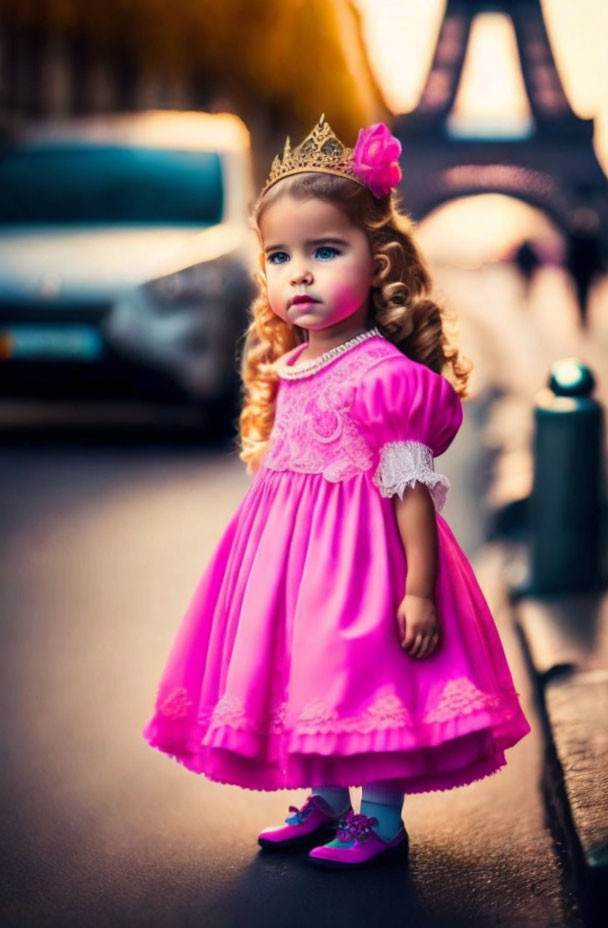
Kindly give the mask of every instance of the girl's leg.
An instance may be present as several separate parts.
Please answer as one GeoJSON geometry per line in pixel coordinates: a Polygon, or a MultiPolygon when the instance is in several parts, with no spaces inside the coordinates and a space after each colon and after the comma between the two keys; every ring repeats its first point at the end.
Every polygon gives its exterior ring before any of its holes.
{"type": "Polygon", "coordinates": [[[350,806],[350,796],[348,787],[315,787],[311,789],[312,795],[319,796],[326,801],[336,814],[345,814],[350,806]]]}
{"type": "Polygon", "coordinates": [[[378,818],[378,825],[372,827],[383,840],[389,841],[393,839],[403,824],[401,817],[401,811],[404,797],[404,793],[391,787],[384,781],[375,781],[363,786],[362,792],[361,813],[367,816],[378,818]]]}

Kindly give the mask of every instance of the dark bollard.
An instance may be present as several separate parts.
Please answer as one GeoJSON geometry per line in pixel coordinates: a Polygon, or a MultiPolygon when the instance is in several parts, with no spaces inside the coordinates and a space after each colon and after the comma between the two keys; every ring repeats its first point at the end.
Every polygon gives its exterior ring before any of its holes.
{"type": "Polygon", "coordinates": [[[540,391],[536,398],[534,448],[534,479],[530,502],[530,592],[537,594],[587,591],[601,588],[600,526],[603,488],[603,408],[591,396],[595,383],[591,370],[576,358],[566,358],[553,364],[550,371],[549,387],[540,391]]]}

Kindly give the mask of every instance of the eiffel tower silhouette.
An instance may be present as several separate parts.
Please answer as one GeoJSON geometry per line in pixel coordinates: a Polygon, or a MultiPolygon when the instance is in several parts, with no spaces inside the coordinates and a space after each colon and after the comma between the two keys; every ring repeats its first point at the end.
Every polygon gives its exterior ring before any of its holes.
{"type": "Polygon", "coordinates": [[[392,131],[403,143],[404,179],[402,183],[405,207],[418,220],[449,199],[483,193],[502,193],[522,200],[544,211],[570,239],[575,239],[582,208],[598,221],[597,243],[603,260],[608,254],[608,182],[592,147],[593,120],[579,118],[570,107],[559,78],[546,31],[539,0],[506,0],[490,3],[479,0],[448,0],[427,80],[416,110],[395,118],[392,131]],[[496,133],[454,132],[449,121],[460,82],[474,16],[486,12],[502,13],[510,17],[514,28],[525,90],[528,98],[531,118],[522,131],[497,137],[496,133]]]}

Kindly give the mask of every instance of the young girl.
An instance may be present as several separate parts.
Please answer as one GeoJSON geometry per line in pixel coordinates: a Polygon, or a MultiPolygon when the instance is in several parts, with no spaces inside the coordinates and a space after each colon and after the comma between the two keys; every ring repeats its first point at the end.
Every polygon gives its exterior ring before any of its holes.
{"type": "Polygon", "coordinates": [[[450,485],[446,476],[434,470],[434,459],[448,448],[460,427],[469,366],[448,343],[439,307],[428,297],[431,281],[412,236],[412,222],[395,208],[401,146],[382,122],[360,131],[354,151],[344,147],[322,117],[308,137],[292,151],[288,138],[281,158],[277,157],[252,215],[261,243],[259,289],[243,348],[244,405],[240,416],[241,457],[254,477],[210,559],[175,638],[161,681],[154,714],[143,731],[149,744],[211,780],[254,790],[312,788],[301,809],[291,805],[284,825],[262,830],[257,841],[264,849],[314,844],[307,859],[316,866],[354,868],[408,853],[408,836],[400,815],[404,794],[449,789],[492,775],[506,764],[504,751],[529,732],[495,624],[471,566],[440,512],[450,485]],[[361,812],[352,810],[348,786],[363,786],[361,812]]]}

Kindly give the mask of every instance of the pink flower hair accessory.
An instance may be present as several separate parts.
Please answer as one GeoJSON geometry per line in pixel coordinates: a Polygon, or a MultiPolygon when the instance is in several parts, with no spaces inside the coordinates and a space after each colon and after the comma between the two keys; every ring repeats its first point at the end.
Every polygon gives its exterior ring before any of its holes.
{"type": "Polygon", "coordinates": [[[357,175],[376,197],[383,197],[402,180],[402,173],[398,160],[402,150],[401,142],[393,135],[385,124],[380,122],[360,130],[351,158],[351,165],[357,175]]]}

